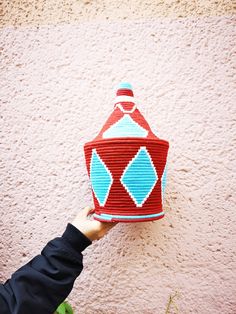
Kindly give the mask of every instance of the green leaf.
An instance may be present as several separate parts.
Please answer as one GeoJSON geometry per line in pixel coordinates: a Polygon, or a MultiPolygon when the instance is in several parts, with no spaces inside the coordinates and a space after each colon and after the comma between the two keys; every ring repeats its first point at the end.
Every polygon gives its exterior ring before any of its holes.
{"type": "Polygon", "coordinates": [[[72,314],[74,313],[72,308],[68,302],[64,302],[60,304],[56,311],[56,314],[72,314]]]}
{"type": "Polygon", "coordinates": [[[74,313],[72,308],[68,302],[65,302],[66,308],[66,314],[73,314],[74,313]]]}
{"type": "Polygon", "coordinates": [[[66,314],[66,312],[65,303],[61,303],[63,304],[60,304],[56,311],[56,314],[66,314]]]}

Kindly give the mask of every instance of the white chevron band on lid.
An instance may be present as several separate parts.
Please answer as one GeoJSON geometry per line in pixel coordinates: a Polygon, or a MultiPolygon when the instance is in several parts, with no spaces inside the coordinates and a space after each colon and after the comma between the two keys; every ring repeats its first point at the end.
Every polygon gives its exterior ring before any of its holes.
{"type": "Polygon", "coordinates": [[[121,103],[117,103],[115,106],[115,108],[119,108],[123,113],[133,113],[136,109],[137,107],[135,103],[132,108],[133,109],[128,110],[124,109],[121,103]]]}
{"type": "Polygon", "coordinates": [[[121,102],[131,102],[135,103],[135,98],[131,96],[125,95],[119,95],[121,96],[116,96],[116,98],[114,100],[114,104],[121,102]]]}

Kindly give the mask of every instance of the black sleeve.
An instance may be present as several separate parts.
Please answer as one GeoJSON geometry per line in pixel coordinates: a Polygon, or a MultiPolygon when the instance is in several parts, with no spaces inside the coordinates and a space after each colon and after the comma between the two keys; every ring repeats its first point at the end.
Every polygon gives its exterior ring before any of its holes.
{"type": "Polygon", "coordinates": [[[0,285],[0,314],[52,314],[56,309],[60,303],[64,301],[72,289],[75,280],[81,272],[83,268],[83,256],[81,252],[92,243],[84,234],[71,224],[68,224],[65,231],[62,236],[54,239],[47,243],[40,254],[35,257],[25,265],[16,271],[4,284],[0,285]]]}

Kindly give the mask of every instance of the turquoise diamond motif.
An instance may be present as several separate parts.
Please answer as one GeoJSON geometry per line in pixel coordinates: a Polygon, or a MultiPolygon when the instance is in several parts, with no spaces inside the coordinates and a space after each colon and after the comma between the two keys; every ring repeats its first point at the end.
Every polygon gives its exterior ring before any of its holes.
{"type": "Polygon", "coordinates": [[[90,163],[90,178],[93,190],[96,197],[100,205],[100,206],[104,206],[108,197],[109,193],[113,180],[111,173],[104,162],[99,155],[95,149],[92,150],[92,155],[90,163]]]}
{"type": "Polygon", "coordinates": [[[161,180],[161,184],[162,198],[162,202],[164,202],[164,196],[166,187],[167,177],[167,163],[166,163],[162,176],[161,180]]]}
{"type": "Polygon", "coordinates": [[[148,131],[132,119],[129,114],[125,114],[122,118],[115,123],[103,133],[103,138],[108,138],[127,137],[147,137],[148,131]]]}
{"type": "Polygon", "coordinates": [[[134,157],[129,163],[125,169],[120,180],[137,207],[141,207],[147,199],[151,193],[158,179],[158,176],[154,165],[150,155],[146,147],[141,147],[137,153],[134,157]]]}
{"type": "Polygon", "coordinates": [[[162,178],[161,181],[162,179],[161,183],[162,195],[164,195],[165,190],[166,186],[167,176],[167,163],[166,165],[163,172],[162,178]]]}

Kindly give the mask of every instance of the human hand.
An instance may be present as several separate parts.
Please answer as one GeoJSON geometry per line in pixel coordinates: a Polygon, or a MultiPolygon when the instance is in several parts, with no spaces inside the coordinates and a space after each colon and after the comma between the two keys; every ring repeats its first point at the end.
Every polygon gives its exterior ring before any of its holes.
{"type": "Polygon", "coordinates": [[[90,207],[86,207],[78,213],[72,224],[73,225],[92,241],[97,240],[101,238],[113,227],[118,223],[116,222],[101,222],[94,219],[92,215],[94,213],[94,209],[90,207]]]}

